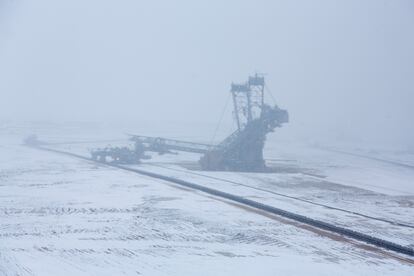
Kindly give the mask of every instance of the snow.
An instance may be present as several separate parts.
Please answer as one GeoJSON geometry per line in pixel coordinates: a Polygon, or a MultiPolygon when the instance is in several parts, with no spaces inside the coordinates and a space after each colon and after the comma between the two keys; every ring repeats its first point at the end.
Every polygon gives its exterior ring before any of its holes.
{"type": "Polygon", "coordinates": [[[319,146],[296,143],[286,143],[282,146],[276,143],[269,142],[266,153],[269,155],[287,159],[296,160],[296,165],[311,170],[314,174],[323,176],[323,178],[331,182],[351,186],[389,195],[414,195],[414,168],[409,168],[386,163],[379,161],[350,155],[325,149],[319,146]]]}
{"type": "MultiPolygon", "coordinates": [[[[256,275],[333,275],[412,275],[413,265],[378,251],[370,251],[345,241],[333,239],[280,220],[260,215],[199,192],[183,189],[167,182],[61,155],[37,150],[20,145],[24,127],[14,127],[1,130],[0,147],[0,275],[256,275]]],[[[359,171],[350,177],[352,183],[347,185],[347,174],[342,175],[344,184],[331,183],[328,174],[326,163],[346,163],[345,158],[356,160],[346,170],[361,166],[376,167],[395,172],[398,189],[406,189],[403,179],[410,178],[410,172],[389,165],[346,158],[332,153],[326,153],[330,160],[307,156],[305,147],[302,158],[284,162],[276,161],[292,169],[288,172],[260,174],[221,172],[195,172],[212,177],[221,178],[305,199],[350,209],[407,223],[412,223],[414,199],[412,195],[391,192],[381,193],[364,185],[368,180],[361,181],[357,186],[352,180],[358,176],[359,171]]],[[[287,209],[346,225],[406,244],[414,244],[412,231],[371,221],[249,188],[197,175],[179,164],[196,162],[197,155],[184,154],[168,156],[156,156],[139,168],[179,177],[287,209]]],[[[40,138],[64,141],[123,138],[116,130],[90,131],[76,125],[68,129],[37,126],[40,138]]],[[[88,149],[100,143],[57,145],[54,147],[86,154],[88,149]]],[[[286,157],[272,149],[266,152],[274,159],[293,159],[301,156],[301,148],[290,152],[284,147],[286,157]]],[[[331,176],[341,174],[334,172],[331,176]]]]}

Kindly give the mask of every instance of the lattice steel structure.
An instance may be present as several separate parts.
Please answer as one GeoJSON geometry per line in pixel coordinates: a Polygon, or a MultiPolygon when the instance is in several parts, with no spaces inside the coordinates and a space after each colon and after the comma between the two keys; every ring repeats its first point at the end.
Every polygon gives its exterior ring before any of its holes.
{"type": "Polygon", "coordinates": [[[265,83],[264,81],[264,77],[256,75],[254,76],[250,76],[248,81],[244,83],[240,84],[231,83],[231,92],[233,100],[234,110],[234,115],[237,125],[239,131],[254,119],[260,117],[262,108],[264,104],[264,88],[265,83]]]}
{"type": "Polygon", "coordinates": [[[276,127],[280,127],[284,123],[288,122],[288,112],[276,106],[272,107],[264,103],[264,95],[265,81],[263,76],[256,75],[250,76],[247,82],[240,84],[232,84],[230,91],[232,95],[234,108],[233,112],[237,126],[237,130],[220,143],[218,146],[204,154],[200,161],[201,167],[206,170],[224,170],[247,171],[262,171],[266,169],[265,162],[263,158],[263,149],[267,133],[272,132],[276,127]]]}
{"type": "Polygon", "coordinates": [[[114,162],[121,163],[137,163],[141,159],[149,158],[144,152],[157,152],[161,154],[173,153],[173,151],[182,151],[203,154],[199,162],[201,169],[206,170],[258,171],[263,171],[266,169],[265,162],[263,158],[263,149],[267,133],[272,132],[276,127],[280,127],[284,123],[288,122],[288,114],[286,110],[281,109],[277,106],[271,106],[265,103],[264,96],[265,81],[263,76],[255,75],[249,77],[247,82],[239,84],[232,83],[230,91],[232,96],[234,109],[233,114],[238,128],[218,145],[208,145],[204,144],[157,137],[152,137],[132,135],[131,140],[135,142],[135,148],[128,151],[126,148],[108,148],[92,151],[92,158],[105,162],[108,158],[114,162]]]}

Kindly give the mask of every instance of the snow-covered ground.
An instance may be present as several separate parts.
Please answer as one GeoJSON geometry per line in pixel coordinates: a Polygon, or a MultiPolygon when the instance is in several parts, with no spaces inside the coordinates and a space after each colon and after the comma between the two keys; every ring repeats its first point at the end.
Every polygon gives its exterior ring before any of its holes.
{"type": "MultiPolygon", "coordinates": [[[[283,219],[266,216],[201,193],[180,188],[169,183],[62,155],[35,150],[21,145],[22,136],[34,131],[43,139],[56,142],[115,139],[124,139],[124,133],[118,129],[75,124],[63,126],[39,124],[17,125],[3,125],[0,131],[0,275],[256,275],[399,275],[412,275],[414,265],[381,251],[367,250],[362,246],[306,229],[283,219]]],[[[401,227],[313,204],[313,202],[410,225],[414,223],[414,170],[296,143],[270,139],[265,152],[269,165],[279,168],[275,173],[261,174],[221,172],[201,172],[188,169],[193,168],[199,156],[190,154],[157,156],[138,167],[177,177],[254,199],[277,207],[359,230],[409,246],[414,246],[414,228],[401,227]],[[298,198],[309,202],[285,197],[274,193],[298,198]]],[[[145,133],[138,128],[133,131],[143,134],[162,135],[189,140],[201,138],[204,134],[201,130],[195,135],[178,131],[172,127],[167,133],[145,133]]],[[[53,146],[60,149],[87,155],[89,148],[104,145],[96,142],[53,146]]]]}

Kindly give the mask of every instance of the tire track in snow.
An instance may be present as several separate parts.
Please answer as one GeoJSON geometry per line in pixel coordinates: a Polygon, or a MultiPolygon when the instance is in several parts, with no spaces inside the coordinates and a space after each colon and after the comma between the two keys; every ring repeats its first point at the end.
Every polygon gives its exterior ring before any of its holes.
{"type": "MultiPolygon", "coordinates": [[[[335,237],[341,240],[346,240],[355,245],[357,241],[366,243],[366,245],[362,244],[357,245],[371,251],[374,249],[379,253],[383,249],[410,256],[414,256],[414,249],[388,241],[367,235],[363,233],[324,222],[268,205],[245,198],[224,192],[203,186],[179,179],[147,171],[139,169],[134,169],[115,164],[105,163],[98,162],[84,156],[72,153],[38,146],[33,148],[45,151],[57,153],[110,167],[118,168],[127,171],[133,172],[153,178],[158,179],[208,194],[237,205],[248,210],[252,210],[264,215],[268,214],[272,217],[280,217],[287,221],[291,221],[295,224],[301,225],[301,228],[307,229],[313,232],[319,233],[323,236],[327,236],[335,239],[335,237]],[[328,235],[323,233],[331,233],[328,235]]],[[[386,251],[382,251],[383,254],[408,263],[414,264],[414,260],[390,254],[386,251]]]]}

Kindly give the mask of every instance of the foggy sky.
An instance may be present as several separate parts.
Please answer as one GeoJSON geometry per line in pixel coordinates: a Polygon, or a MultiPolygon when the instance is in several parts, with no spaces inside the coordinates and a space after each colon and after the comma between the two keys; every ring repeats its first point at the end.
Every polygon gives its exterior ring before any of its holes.
{"type": "Polygon", "coordinates": [[[346,138],[368,142],[390,142],[414,147],[414,129],[412,121],[414,117],[414,1],[401,1],[358,0],[350,1],[287,1],[239,0],[181,1],[35,0],[0,0],[0,120],[114,121],[119,120],[153,121],[159,124],[169,121],[217,122],[229,92],[230,83],[243,81],[254,72],[265,73],[267,83],[279,105],[289,110],[291,122],[283,132],[312,137],[325,136],[346,138]]]}

